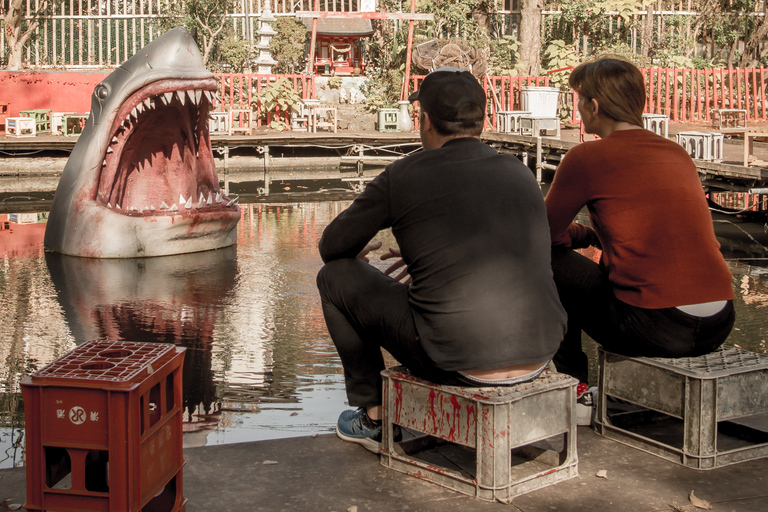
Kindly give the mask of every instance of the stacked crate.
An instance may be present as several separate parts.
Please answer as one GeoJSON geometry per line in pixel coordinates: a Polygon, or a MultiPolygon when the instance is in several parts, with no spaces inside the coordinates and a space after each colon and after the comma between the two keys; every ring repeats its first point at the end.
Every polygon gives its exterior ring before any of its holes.
{"type": "Polygon", "coordinates": [[[27,474],[27,510],[68,510],[170,512],[184,511],[186,502],[182,490],[182,366],[185,349],[169,344],[96,340],[84,344],[25,379],[22,384],[25,406],[27,474]]]}

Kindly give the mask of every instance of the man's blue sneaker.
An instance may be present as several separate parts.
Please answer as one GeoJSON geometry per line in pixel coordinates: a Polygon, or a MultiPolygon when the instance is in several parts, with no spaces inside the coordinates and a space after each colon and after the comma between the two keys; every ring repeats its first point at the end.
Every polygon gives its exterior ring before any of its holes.
{"type": "Polygon", "coordinates": [[[364,406],[355,410],[348,410],[343,412],[339,417],[336,428],[336,433],[342,440],[359,444],[373,453],[379,454],[380,450],[382,433],[382,425],[381,421],[376,422],[370,419],[364,406]]]}

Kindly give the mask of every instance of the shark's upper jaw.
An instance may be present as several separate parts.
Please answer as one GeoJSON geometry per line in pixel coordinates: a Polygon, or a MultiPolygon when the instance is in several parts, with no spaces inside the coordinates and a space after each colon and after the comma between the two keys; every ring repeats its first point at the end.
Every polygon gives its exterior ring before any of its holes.
{"type": "Polygon", "coordinates": [[[176,79],[160,80],[145,86],[134,93],[123,102],[113,121],[101,166],[96,201],[101,206],[121,215],[150,217],[156,216],[220,214],[224,211],[237,212],[236,200],[231,200],[220,192],[209,136],[208,119],[217,86],[215,80],[211,79],[176,79]]]}

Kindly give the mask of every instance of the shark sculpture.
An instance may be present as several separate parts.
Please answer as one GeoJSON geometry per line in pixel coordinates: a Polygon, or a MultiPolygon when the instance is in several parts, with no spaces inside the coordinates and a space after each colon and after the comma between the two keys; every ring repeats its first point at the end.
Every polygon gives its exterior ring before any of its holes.
{"type": "Polygon", "coordinates": [[[224,195],[220,189],[209,135],[208,118],[217,89],[213,74],[205,69],[198,47],[185,29],[179,27],[165,33],[129,59],[94,88],[90,116],[67,162],[54,197],[44,239],[44,246],[49,250],[76,256],[99,258],[126,258],[169,255],[203,251],[234,245],[240,211],[237,201],[224,195]]]}

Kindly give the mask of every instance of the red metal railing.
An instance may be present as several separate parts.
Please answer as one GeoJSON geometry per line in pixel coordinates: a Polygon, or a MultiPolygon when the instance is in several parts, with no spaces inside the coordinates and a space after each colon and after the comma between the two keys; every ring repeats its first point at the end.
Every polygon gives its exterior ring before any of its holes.
{"type": "MultiPolygon", "coordinates": [[[[549,86],[550,78],[537,76],[486,76],[483,80],[483,87],[486,93],[488,109],[488,120],[493,128],[496,129],[496,112],[503,111],[521,110],[521,104],[520,91],[523,86],[549,86]]],[[[408,94],[417,90],[425,75],[410,76],[408,94]]],[[[418,117],[414,111],[414,126],[418,130],[418,117]]]]}
{"type": "Polygon", "coordinates": [[[768,87],[768,69],[764,68],[693,70],[695,69],[668,69],[656,68],[640,70],[646,78],[647,90],[646,113],[667,114],[672,122],[707,123],[712,121],[711,109],[746,109],[746,121],[765,121],[768,117],[768,104],[766,100],[768,87]]]}
{"type": "Polygon", "coordinates": [[[294,90],[300,94],[303,99],[310,99],[315,97],[315,88],[314,77],[310,75],[284,74],[251,74],[229,73],[218,73],[214,75],[219,84],[219,95],[221,100],[221,104],[215,104],[214,109],[221,110],[250,109],[256,113],[257,126],[268,125],[272,120],[274,114],[289,124],[289,111],[281,112],[279,108],[275,111],[265,113],[259,98],[264,88],[281,78],[285,78],[292,82],[294,90]]]}
{"type": "MultiPolygon", "coordinates": [[[[668,115],[671,121],[686,123],[709,123],[712,119],[711,109],[733,108],[746,110],[746,121],[768,121],[768,68],[687,70],[685,69],[651,68],[641,69],[647,84],[647,98],[645,112],[668,115]]],[[[263,114],[261,104],[256,100],[264,87],[282,77],[292,80],[294,89],[304,98],[315,98],[314,76],[308,75],[281,75],[229,74],[220,73],[215,75],[220,84],[221,105],[216,107],[223,110],[251,108],[256,112],[259,126],[269,123],[275,113],[288,124],[289,113],[276,111],[263,114]]],[[[550,86],[550,77],[536,77],[488,76],[483,79],[483,86],[488,99],[488,119],[491,127],[496,128],[496,115],[497,111],[521,110],[520,91],[522,86],[550,86]]],[[[561,93],[560,102],[571,106],[571,122],[578,122],[573,93],[569,91],[561,93]]],[[[417,89],[425,75],[410,76],[408,87],[409,93],[417,89]]],[[[414,112],[414,126],[418,129],[418,119],[414,112]]]]}

